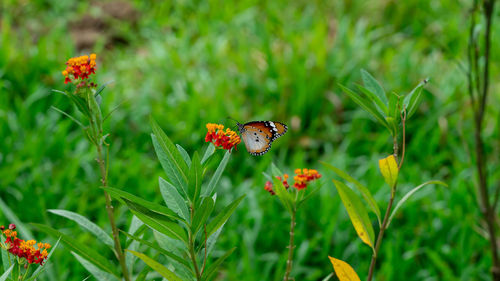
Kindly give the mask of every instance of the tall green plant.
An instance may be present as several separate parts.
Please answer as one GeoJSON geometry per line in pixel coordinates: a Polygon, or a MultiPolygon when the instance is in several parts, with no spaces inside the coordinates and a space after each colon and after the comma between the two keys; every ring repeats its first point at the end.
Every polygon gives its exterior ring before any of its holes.
{"type": "MultiPolygon", "coordinates": [[[[352,185],[354,190],[341,181],[333,180],[335,186],[346,209],[350,219],[360,239],[372,249],[373,253],[371,259],[367,281],[371,281],[374,275],[376,262],[378,257],[381,244],[385,233],[396,213],[409,198],[413,194],[424,186],[430,184],[438,184],[446,186],[443,182],[434,180],[423,183],[414,188],[401,198],[393,209],[393,206],[397,191],[399,173],[404,162],[405,150],[405,126],[407,119],[414,114],[422,98],[422,90],[427,80],[417,85],[409,94],[401,96],[393,92],[387,94],[377,80],[365,70],[361,70],[364,86],[357,85],[360,93],[354,91],[344,86],[340,85],[344,92],[366,111],[379,123],[385,127],[393,139],[393,151],[391,155],[379,160],[379,169],[388,187],[388,194],[389,198],[383,219],[376,201],[368,188],[345,172],[327,163],[323,163],[325,167],[331,170],[346,182],[352,185]],[[375,215],[377,219],[379,230],[376,237],[367,209],[375,215]],[[358,192],[364,199],[359,198],[358,192]],[[402,142],[398,141],[401,136],[402,142]],[[401,155],[399,153],[401,145],[401,155]]],[[[334,270],[341,281],[350,280],[360,280],[349,264],[337,259],[330,257],[334,270]]]]}
{"type": "Polygon", "coordinates": [[[167,177],[159,179],[159,188],[166,206],[150,202],[118,189],[107,187],[102,187],[110,195],[127,206],[131,212],[154,232],[156,241],[160,247],[133,234],[125,234],[129,237],[153,249],[166,258],[173,268],[167,266],[160,263],[154,258],[135,250],[128,251],[142,260],[150,267],[168,280],[174,281],[189,280],[213,280],[222,262],[233,252],[235,248],[229,250],[212,262],[209,259],[215,243],[224,225],[244,197],[240,196],[222,209],[219,213],[214,214],[217,195],[214,191],[225,168],[230,158],[230,149],[225,153],[216,170],[209,181],[205,181],[208,160],[214,155],[215,145],[209,144],[202,157],[195,151],[191,156],[179,145],[175,145],[153,119],[151,122],[153,131],[152,137],[154,148],[167,177]]]}

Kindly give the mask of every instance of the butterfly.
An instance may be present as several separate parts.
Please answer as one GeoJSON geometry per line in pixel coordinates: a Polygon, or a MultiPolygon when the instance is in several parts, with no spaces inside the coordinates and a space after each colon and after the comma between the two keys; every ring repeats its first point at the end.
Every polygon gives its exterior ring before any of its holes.
{"type": "Polygon", "coordinates": [[[238,129],[245,144],[247,150],[250,154],[259,156],[264,154],[270,150],[272,142],[278,138],[286,133],[288,128],[285,124],[279,122],[269,121],[253,121],[243,124],[237,122],[238,129]]]}

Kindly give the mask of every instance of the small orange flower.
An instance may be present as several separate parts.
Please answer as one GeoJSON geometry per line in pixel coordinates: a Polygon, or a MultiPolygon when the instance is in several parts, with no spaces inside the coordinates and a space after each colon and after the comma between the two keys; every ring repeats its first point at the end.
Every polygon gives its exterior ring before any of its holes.
{"type": "Polygon", "coordinates": [[[296,176],[294,176],[294,182],[295,180],[294,187],[299,190],[304,189],[306,188],[308,183],[316,179],[321,178],[322,175],[317,172],[319,171],[312,169],[296,169],[295,172],[296,176]]]}
{"type": "Polygon", "coordinates": [[[51,245],[47,243],[38,243],[34,240],[29,240],[27,241],[17,238],[17,232],[13,230],[17,227],[13,224],[11,224],[8,229],[0,233],[6,236],[5,244],[2,244],[2,248],[6,248],[8,252],[20,258],[25,258],[29,264],[34,264],[32,263],[43,265],[48,255],[46,249],[50,249],[51,245]],[[34,247],[36,244],[37,248],[34,247]]]}
{"type": "Polygon", "coordinates": [[[224,132],[224,126],[220,124],[208,123],[206,126],[208,131],[205,138],[205,142],[212,142],[216,147],[220,147],[229,151],[234,147],[236,150],[236,146],[241,142],[241,140],[237,133],[228,128],[224,132]]]}
{"type": "Polygon", "coordinates": [[[67,68],[61,72],[65,79],[65,84],[72,82],[79,83],[78,86],[86,86],[95,87],[97,86],[94,82],[88,83],[89,76],[92,74],[95,74],[96,68],[96,54],[91,54],[90,57],[85,55],[83,56],[71,58],[66,62],[67,68]]]}

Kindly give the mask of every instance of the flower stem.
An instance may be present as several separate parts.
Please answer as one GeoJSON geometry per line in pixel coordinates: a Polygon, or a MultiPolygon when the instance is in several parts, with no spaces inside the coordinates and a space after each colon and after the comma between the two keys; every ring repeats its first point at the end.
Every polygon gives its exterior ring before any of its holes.
{"type": "MultiPolygon", "coordinates": [[[[126,281],[130,281],[130,279],[126,265],[125,261],[125,257],[123,252],[119,238],[119,233],[115,223],[114,209],[111,203],[111,197],[105,190],[104,192],[106,203],[106,208],[108,216],[112,229],[115,251],[116,256],[120,264],[122,271],[123,276],[126,281]]],[[[101,174],[101,180],[102,186],[107,187],[107,178],[106,165],[105,161],[103,157],[103,148],[102,143],[98,143],[97,148],[98,153],[98,157],[97,161],[98,161],[101,174]]]]}
{"type": "Polygon", "coordinates": [[[289,250],[287,264],[285,275],[283,280],[286,281],[290,280],[289,276],[291,272],[292,268],[294,247],[294,231],[296,223],[296,210],[294,207],[292,210],[292,214],[290,228],[290,234],[289,247],[288,245],[289,250]]]}
{"type": "MultiPolygon", "coordinates": [[[[201,275],[196,259],[196,254],[194,250],[194,241],[193,236],[191,232],[191,230],[189,230],[189,254],[192,261],[196,276],[196,280],[200,281],[201,279],[201,275]]],[[[194,215],[194,208],[193,206],[189,209],[191,209],[191,221],[194,215]]]]}
{"type": "Polygon", "coordinates": [[[369,273],[367,279],[367,281],[371,281],[373,276],[375,266],[377,257],[382,240],[385,230],[386,230],[389,218],[390,211],[391,211],[394,199],[394,193],[391,193],[391,197],[386,211],[382,225],[379,232],[375,246],[374,253],[373,253],[369,269],[369,273]]]}

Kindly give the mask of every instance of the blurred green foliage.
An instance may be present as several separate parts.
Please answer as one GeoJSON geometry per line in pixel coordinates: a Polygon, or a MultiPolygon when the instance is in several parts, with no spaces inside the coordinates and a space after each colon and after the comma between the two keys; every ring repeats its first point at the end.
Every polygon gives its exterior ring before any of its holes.
{"type": "MultiPolygon", "coordinates": [[[[105,113],[124,102],[106,123],[111,145],[110,185],[155,202],[162,201],[158,190],[158,176],[164,176],[152,147],[148,116],[153,115],[170,137],[191,152],[204,145],[205,123],[222,122],[231,127],[229,116],[242,122],[265,119],[289,123],[290,132],[275,142],[271,151],[263,157],[251,157],[242,146],[232,157],[218,189],[218,197],[225,205],[242,194],[248,194],[227,225],[216,249],[220,254],[234,246],[238,247],[226,262],[219,280],[280,280],[285,267],[288,226],[287,214],[263,188],[265,180],[261,173],[274,161],[289,171],[303,167],[318,168],[324,175],[325,187],[299,211],[295,233],[297,244],[293,275],[299,280],[320,280],[332,271],[328,254],[350,263],[362,277],[366,276],[371,252],[358,239],[330,179],[334,175],[321,170],[320,159],[345,170],[368,186],[378,201],[385,203],[389,194],[378,171],[377,160],[392,152],[392,142],[384,130],[342,93],[337,83],[349,86],[361,82],[360,68],[368,69],[390,92],[406,93],[426,77],[430,77],[420,108],[407,124],[407,148],[404,168],[401,172],[400,196],[416,184],[432,178],[443,179],[450,188],[425,188],[412,199],[394,220],[382,246],[377,280],[487,280],[491,263],[487,242],[483,237],[474,191],[475,176],[469,152],[472,145],[472,124],[463,66],[466,50],[469,1],[281,1],[164,1],[98,2],[39,0],[2,0],[0,11],[0,197],[22,222],[46,223],[71,234],[80,233],[76,238],[83,243],[93,243],[89,234],[79,232],[76,224],[47,213],[46,208],[66,209],[85,215],[101,226],[108,226],[102,191],[97,188],[99,175],[94,162],[95,152],[76,125],[49,107],[54,105],[66,111],[75,112],[54,89],[64,89],[62,71],[67,58],[92,51],[98,54],[98,84],[114,81],[103,93],[103,106],[105,113]]],[[[485,135],[492,184],[498,184],[500,173],[498,157],[500,153],[499,118],[499,64],[493,62],[491,93],[486,119],[485,135]]],[[[53,269],[52,280],[80,280],[88,274],[73,256],[61,246],[51,259],[53,269]]],[[[131,214],[122,206],[117,210],[119,227],[125,227],[131,214]]],[[[500,46],[493,43],[491,62],[500,61],[500,46]]],[[[0,222],[6,224],[14,219],[8,213],[0,211],[0,222]]],[[[500,29],[495,24],[491,38],[500,38],[500,29]]]]}

